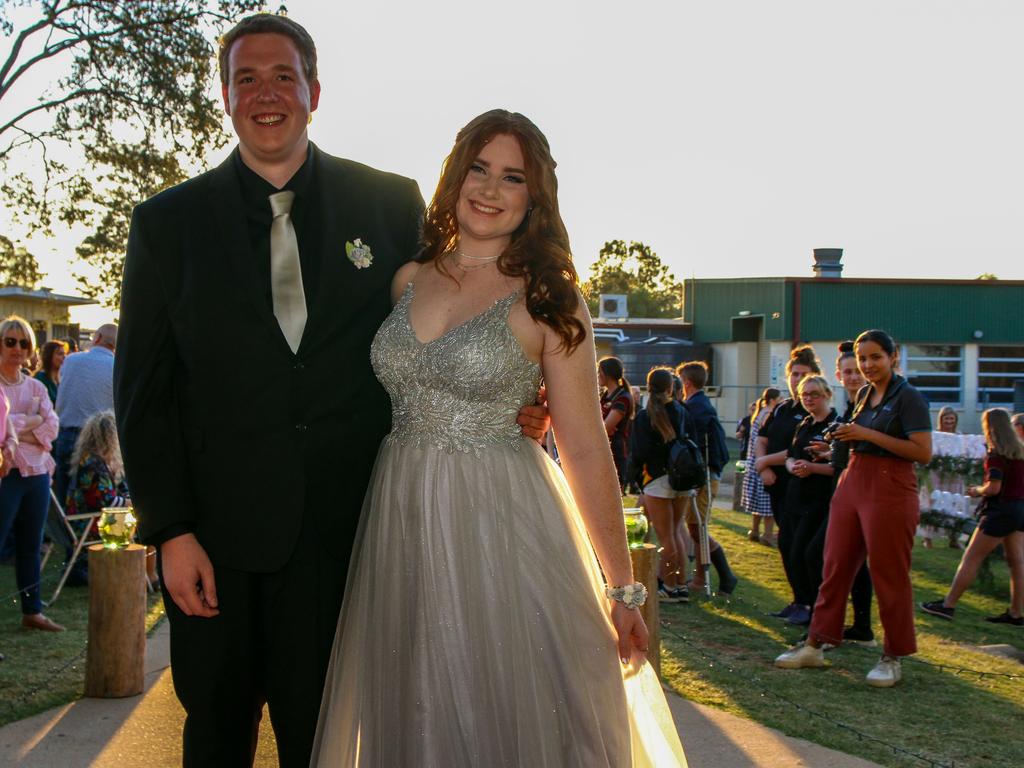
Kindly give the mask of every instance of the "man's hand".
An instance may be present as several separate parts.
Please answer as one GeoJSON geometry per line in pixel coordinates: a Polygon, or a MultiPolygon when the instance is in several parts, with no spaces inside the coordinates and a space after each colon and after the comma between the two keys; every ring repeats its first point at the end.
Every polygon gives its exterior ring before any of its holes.
{"type": "Polygon", "coordinates": [[[176,605],[188,616],[213,617],[219,614],[213,568],[208,556],[193,534],[187,533],[170,539],[160,545],[160,551],[164,585],[176,605]]]}
{"type": "Polygon", "coordinates": [[[517,423],[521,426],[524,436],[538,441],[543,439],[550,427],[550,414],[546,402],[546,389],[542,387],[538,393],[536,404],[522,407],[517,417],[517,423]]]}

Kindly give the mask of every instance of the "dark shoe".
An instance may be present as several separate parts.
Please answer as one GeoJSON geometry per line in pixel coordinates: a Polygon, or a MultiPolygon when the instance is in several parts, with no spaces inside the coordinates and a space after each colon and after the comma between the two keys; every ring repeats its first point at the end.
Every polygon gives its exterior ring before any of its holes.
{"type": "Polygon", "coordinates": [[[718,575],[719,579],[718,592],[731,596],[739,580],[732,571],[728,564],[724,550],[720,547],[710,552],[710,560],[718,575]]]}
{"type": "Polygon", "coordinates": [[[809,626],[811,619],[811,613],[808,607],[802,606],[797,606],[797,608],[790,614],[786,620],[788,624],[796,626],[809,626]]]}
{"type": "Polygon", "coordinates": [[[1011,616],[1008,611],[1005,611],[998,616],[986,617],[985,621],[992,623],[1009,624],[1015,626],[1024,626],[1024,616],[1016,617],[1011,616]]]}
{"type": "Polygon", "coordinates": [[[675,588],[669,588],[662,584],[658,589],[658,598],[660,603],[675,603],[680,601],[675,594],[675,588]]]}
{"type": "Polygon", "coordinates": [[[767,615],[774,617],[784,619],[788,619],[789,617],[798,607],[796,603],[790,603],[779,611],[770,613],[767,615]]]}
{"type": "Polygon", "coordinates": [[[942,600],[937,600],[918,604],[921,610],[929,614],[949,620],[953,620],[955,611],[955,608],[945,607],[942,600]]]}
{"type": "Polygon", "coordinates": [[[22,620],[22,626],[26,628],[52,632],[61,632],[66,631],[64,627],[54,622],[41,613],[29,615],[23,615],[22,620]]]}
{"type": "Polygon", "coordinates": [[[854,625],[844,629],[843,634],[843,641],[865,647],[877,647],[877,642],[870,628],[866,629],[854,625]]]}
{"type": "Polygon", "coordinates": [[[671,592],[677,602],[684,603],[688,603],[690,598],[689,591],[685,586],[674,588],[671,592]]]}

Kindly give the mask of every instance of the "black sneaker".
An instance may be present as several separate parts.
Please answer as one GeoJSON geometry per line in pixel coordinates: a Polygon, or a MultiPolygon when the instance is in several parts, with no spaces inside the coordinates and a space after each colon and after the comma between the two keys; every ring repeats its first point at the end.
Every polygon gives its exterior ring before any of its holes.
{"type": "Polygon", "coordinates": [[[666,603],[673,603],[678,601],[674,595],[674,590],[671,590],[663,584],[660,584],[657,591],[659,602],[666,603]]]}
{"type": "Polygon", "coordinates": [[[1015,626],[1024,626],[1024,616],[1016,617],[1011,616],[1008,611],[1005,611],[998,616],[986,617],[985,621],[992,623],[1009,624],[1015,626]]]}
{"type": "Polygon", "coordinates": [[[798,626],[809,626],[811,621],[811,611],[806,606],[797,606],[796,610],[791,613],[786,620],[787,624],[798,626]]]}
{"type": "Polygon", "coordinates": [[[875,639],[873,632],[870,628],[865,629],[854,625],[855,626],[846,627],[843,632],[843,641],[865,647],[877,647],[877,642],[875,639]]]}
{"type": "Polygon", "coordinates": [[[796,603],[791,603],[779,611],[770,613],[768,615],[776,618],[787,619],[798,607],[796,603]]]}
{"type": "Polygon", "coordinates": [[[949,620],[953,620],[955,609],[944,606],[942,599],[918,604],[921,610],[929,614],[949,620]]]}
{"type": "Polygon", "coordinates": [[[689,591],[685,585],[684,586],[678,587],[671,591],[671,594],[675,597],[677,602],[688,603],[690,598],[689,591]]]}

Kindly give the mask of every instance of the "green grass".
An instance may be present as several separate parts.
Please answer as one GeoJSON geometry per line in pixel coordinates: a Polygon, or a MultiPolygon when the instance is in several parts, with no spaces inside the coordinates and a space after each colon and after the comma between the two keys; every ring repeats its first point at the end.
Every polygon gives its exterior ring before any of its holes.
{"type": "MultiPolygon", "coordinates": [[[[46,615],[66,627],[66,632],[54,633],[26,630],[20,626],[21,612],[17,596],[7,597],[0,606],[0,651],[6,658],[0,665],[0,725],[24,718],[81,697],[84,685],[88,618],[88,588],[65,588],[52,608],[43,608],[46,615]]],[[[61,575],[56,552],[43,573],[42,586],[43,600],[49,600],[61,575]]],[[[147,631],[151,631],[163,616],[163,608],[158,592],[148,595],[147,631]]],[[[7,596],[16,591],[13,565],[0,566],[0,595],[7,596]]]]}
{"type": "MultiPolygon", "coordinates": [[[[695,598],[690,604],[662,606],[662,665],[664,680],[684,697],[734,712],[795,736],[889,766],[924,766],[922,762],[857,736],[834,724],[843,723],[866,735],[957,768],[983,768],[1024,765],[1024,743],[1019,730],[1024,718],[1024,665],[981,652],[976,646],[1005,643],[1024,649],[1024,628],[984,623],[983,617],[1001,612],[1008,605],[1008,570],[1000,559],[993,566],[994,585],[989,593],[969,591],[959,603],[954,623],[918,612],[915,616],[919,651],[915,658],[949,668],[944,670],[907,660],[903,664],[903,681],[893,689],[872,689],[863,679],[881,651],[846,646],[826,654],[831,666],[825,670],[778,671],[772,664],[774,657],[799,639],[801,631],[765,614],[786,604],[789,594],[776,550],[747,540],[749,515],[716,509],[711,532],[724,546],[741,582],[732,600],[695,598]],[[961,668],[1020,675],[1019,679],[955,672],[961,668]],[[803,712],[774,696],[774,692],[833,722],[803,712]]],[[[941,546],[929,551],[917,546],[914,551],[912,578],[916,602],[943,596],[962,553],[941,546]]],[[[874,605],[875,634],[883,636],[874,605]]]]}

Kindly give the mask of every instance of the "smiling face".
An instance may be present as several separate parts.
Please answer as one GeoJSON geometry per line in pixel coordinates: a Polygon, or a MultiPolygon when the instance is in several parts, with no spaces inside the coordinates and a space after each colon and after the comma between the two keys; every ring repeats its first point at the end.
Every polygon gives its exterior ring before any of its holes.
{"type": "Polygon", "coordinates": [[[305,157],[308,141],[306,130],[310,114],[317,109],[320,90],[319,81],[307,82],[300,53],[291,39],[284,35],[271,33],[255,33],[240,37],[232,46],[228,56],[228,83],[221,88],[224,103],[239,139],[243,160],[257,173],[266,168],[294,163],[298,167],[305,157]]]}
{"type": "Polygon", "coordinates": [[[955,413],[947,411],[948,412],[943,413],[940,419],[939,431],[943,432],[952,433],[956,431],[958,419],[955,413]]]}
{"type": "Polygon", "coordinates": [[[459,232],[459,249],[472,256],[491,256],[500,254],[510,244],[512,235],[523,221],[530,205],[523,154],[518,141],[510,134],[498,134],[486,143],[478,154],[462,184],[456,209],[459,232]]]}
{"type": "Polygon", "coordinates": [[[855,352],[859,369],[868,382],[875,386],[886,385],[892,376],[895,359],[890,355],[877,342],[866,340],[856,344],[855,352]]]}
{"type": "Polygon", "coordinates": [[[24,367],[31,354],[31,348],[30,343],[21,329],[15,326],[8,329],[3,335],[0,347],[0,365],[10,370],[16,370],[24,367]]]}

